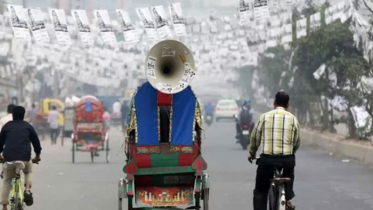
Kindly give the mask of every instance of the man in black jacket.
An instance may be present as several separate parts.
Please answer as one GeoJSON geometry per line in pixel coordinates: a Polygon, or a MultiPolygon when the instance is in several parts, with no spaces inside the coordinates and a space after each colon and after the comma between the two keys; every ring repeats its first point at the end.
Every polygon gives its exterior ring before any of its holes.
{"type": "MultiPolygon", "coordinates": [[[[32,194],[30,191],[31,186],[31,182],[32,162],[37,163],[40,161],[41,148],[39,139],[34,129],[28,122],[24,121],[25,109],[20,106],[15,106],[12,113],[13,117],[13,121],[6,123],[2,129],[0,135],[0,154],[3,153],[3,156],[0,155],[0,160],[5,162],[24,161],[25,167],[23,171],[25,176],[25,184],[24,201],[28,207],[33,204],[33,199],[32,194]],[[31,145],[32,144],[36,155],[30,163],[31,157],[31,145]]],[[[15,171],[14,166],[5,163],[3,166],[4,177],[3,181],[2,196],[1,198],[3,206],[3,210],[7,210],[9,195],[11,188],[11,181],[14,175],[15,171]]]]}

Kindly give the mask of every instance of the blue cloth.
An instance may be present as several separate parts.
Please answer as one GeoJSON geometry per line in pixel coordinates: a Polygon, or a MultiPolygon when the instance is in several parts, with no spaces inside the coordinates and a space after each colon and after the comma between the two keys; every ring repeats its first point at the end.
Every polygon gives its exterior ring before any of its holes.
{"type": "Polygon", "coordinates": [[[91,113],[92,111],[92,103],[88,101],[87,103],[86,101],[86,111],[85,109],[86,113],[91,113]]]}
{"type": "Polygon", "coordinates": [[[157,90],[152,87],[148,81],[139,88],[135,96],[135,104],[137,124],[137,131],[136,129],[138,140],[136,145],[148,146],[152,146],[159,145],[158,134],[158,123],[157,100],[157,90]]]}
{"type": "Polygon", "coordinates": [[[214,110],[214,107],[210,104],[206,104],[204,108],[205,115],[206,114],[213,114],[214,110]]]}
{"type": "Polygon", "coordinates": [[[173,94],[172,111],[172,123],[171,140],[170,144],[173,145],[189,146],[193,145],[193,135],[194,121],[196,105],[196,98],[193,92],[189,85],[189,87],[182,91],[174,95],[173,94]]]}

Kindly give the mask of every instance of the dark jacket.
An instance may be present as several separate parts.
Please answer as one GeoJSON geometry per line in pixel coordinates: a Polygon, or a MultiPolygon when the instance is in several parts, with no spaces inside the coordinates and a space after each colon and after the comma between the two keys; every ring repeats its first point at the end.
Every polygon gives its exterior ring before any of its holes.
{"type": "Polygon", "coordinates": [[[28,122],[21,120],[14,120],[5,124],[1,131],[0,136],[0,153],[4,152],[3,154],[5,161],[31,161],[31,143],[32,143],[34,150],[36,154],[41,154],[41,147],[39,139],[34,129],[28,122]]]}

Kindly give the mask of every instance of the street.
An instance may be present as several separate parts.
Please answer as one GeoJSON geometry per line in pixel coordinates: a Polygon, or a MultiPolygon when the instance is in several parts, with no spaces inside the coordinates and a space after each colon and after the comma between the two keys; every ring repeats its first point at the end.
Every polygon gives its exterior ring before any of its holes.
{"type": "MultiPolygon", "coordinates": [[[[110,135],[110,164],[105,163],[104,152],[100,153],[101,157],[96,157],[95,163],[91,163],[89,153],[77,153],[75,165],[71,161],[71,141],[66,139],[64,147],[60,147],[60,142],[52,146],[49,141],[42,141],[43,148],[40,165],[34,165],[34,206],[25,208],[32,210],[78,210],[82,209],[97,210],[117,210],[117,181],[126,175],[122,173],[125,157],[121,147],[123,139],[122,134],[118,131],[112,131],[110,135]]],[[[364,210],[373,209],[373,170],[367,166],[353,162],[342,162],[343,158],[330,156],[327,152],[302,145],[297,155],[295,190],[296,196],[294,202],[298,210],[364,210]]],[[[247,161],[248,152],[241,149],[239,144],[235,144],[235,126],[233,122],[225,121],[212,124],[210,128],[205,126],[205,137],[202,150],[209,167],[208,172],[211,177],[211,186],[210,205],[212,210],[237,210],[252,209],[252,193],[254,186],[256,166],[247,161]]]]}

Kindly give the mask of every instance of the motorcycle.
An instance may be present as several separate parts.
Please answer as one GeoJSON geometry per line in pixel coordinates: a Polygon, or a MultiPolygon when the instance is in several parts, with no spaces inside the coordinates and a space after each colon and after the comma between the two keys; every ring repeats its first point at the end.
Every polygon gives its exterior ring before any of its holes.
{"type": "Polygon", "coordinates": [[[250,126],[245,124],[241,125],[241,134],[240,132],[239,142],[244,150],[246,150],[250,143],[250,126]]]}
{"type": "MultiPolygon", "coordinates": [[[[246,150],[250,144],[250,139],[251,133],[254,127],[254,123],[248,124],[250,123],[240,123],[240,131],[238,135],[238,139],[237,143],[240,143],[243,149],[246,150]]],[[[236,121],[238,121],[237,115],[236,117],[236,121]]]]}
{"type": "Polygon", "coordinates": [[[212,114],[206,114],[205,119],[206,124],[209,126],[212,124],[213,120],[213,118],[212,114]]]}

